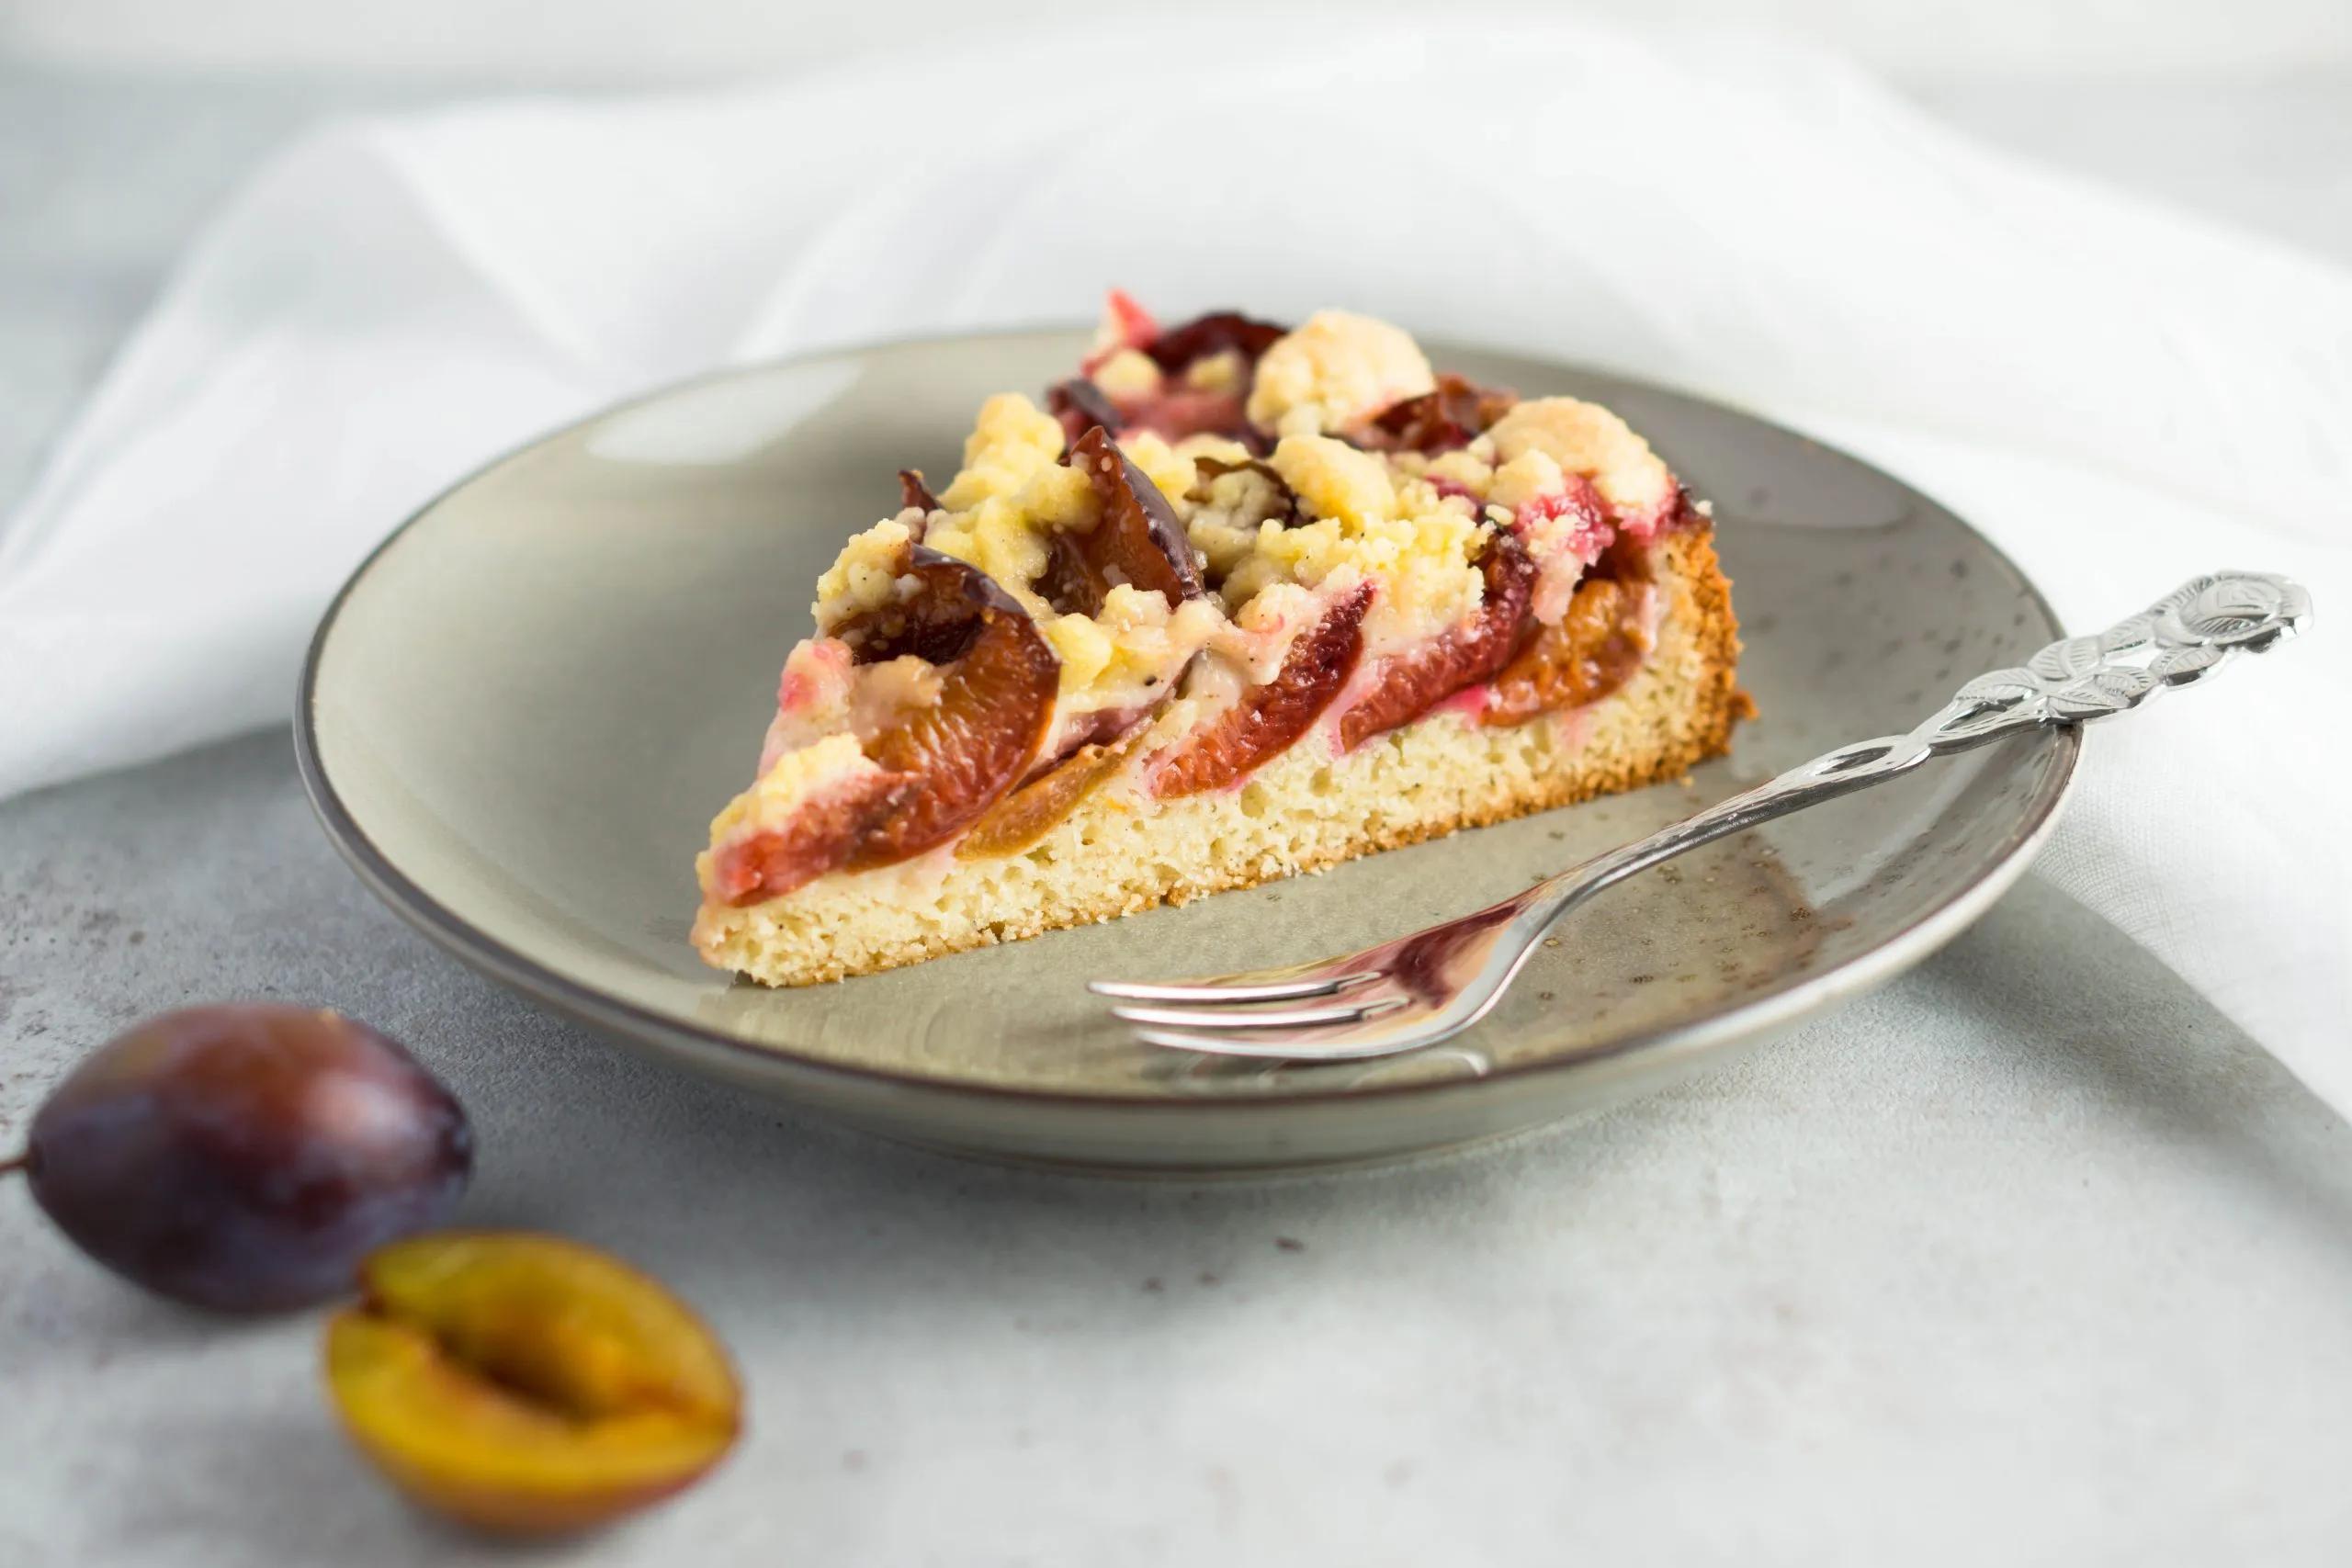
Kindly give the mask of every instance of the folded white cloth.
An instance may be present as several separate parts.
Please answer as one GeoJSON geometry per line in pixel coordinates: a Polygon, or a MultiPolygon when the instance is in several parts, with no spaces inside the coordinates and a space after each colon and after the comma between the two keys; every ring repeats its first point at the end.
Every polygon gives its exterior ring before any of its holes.
{"type": "MultiPolygon", "coordinates": [[[[1868,455],[1958,507],[2027,566],[2073,625],[2098,626],[2197,570],[2241,566],[2301,575],[2328,614],[2352,587],[2352,276],[1995,156],[1949,134],[1832,60],[1751,36],[1657,45],[1591,26],[1478,27],[1441,39],[1393,28],[1281,32],[1243,45],[1184,29],[1093,31],[748,91],[625,102],[516,101],[323,130],[264,170],[202,238],[0,539],[0,795],[284,717],[303,639],[335,584],[392,524],[480,459],[605,400],[717,362],[973,324],[1068,319],[1113,282],[1172,312],[1232,302],[1280,318],[1341,302],[1438,333],[1575,356],[1734,400],[1868,455]]],[[[2326,621],[2305,644],[2092,738],[2082,791],[2043,870],[2174,965],[2340,1110],[2352,1110],[2352,899],[2340,710],[2352,670],[2326,621]]]]}

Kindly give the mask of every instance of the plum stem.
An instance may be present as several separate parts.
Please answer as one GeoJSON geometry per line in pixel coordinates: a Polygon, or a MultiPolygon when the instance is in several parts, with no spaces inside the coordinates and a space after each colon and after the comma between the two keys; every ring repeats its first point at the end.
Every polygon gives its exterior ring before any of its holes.
{"type": "Polygon", "coordinates": [[[29,1150],[6,1160],[0,1160],[0,1179],[24,1169],[28,1165],[30,1156],[29,1150]]]}

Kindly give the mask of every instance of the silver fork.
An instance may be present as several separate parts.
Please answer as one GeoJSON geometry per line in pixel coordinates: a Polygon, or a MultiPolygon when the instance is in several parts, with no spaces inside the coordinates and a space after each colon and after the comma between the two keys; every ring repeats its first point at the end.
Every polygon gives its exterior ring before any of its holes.
{"type": "Polygon", "coordinates": [[[1464,1031],[1494,1007],[1548,928],[1600,890],[1712,840],[1908,773],[1929,760],[2031,729],[2082,725],[2134,709],[2156,693],[2207,678],[2240,653],[2263,651],[2296,633],[2310,613],[2309,593],[2289,579],[2266,573],[2225,572],[2199,577],[2103,633],[2053,642],[2019,667],[1996,670],[1966,682],[1948,705],[1907,733],[1841,747],[1634,842],[1594,857],[1492,907],[1354,953],[1309,964],[1170,984],[1092,981],[1090,989],[1122,1002],[1112,1010],[1150,1044],[1214,1055],[1299,1061],[1357,1061],[1418,1051],[1464,1031]]]}

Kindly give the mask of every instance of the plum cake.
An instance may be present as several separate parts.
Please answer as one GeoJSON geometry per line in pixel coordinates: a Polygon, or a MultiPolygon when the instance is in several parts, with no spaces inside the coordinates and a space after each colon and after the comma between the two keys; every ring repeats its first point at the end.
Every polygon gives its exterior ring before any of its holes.
{"type": "Polygon", "coordinates": [[[1409,334],[1380,321],[1330,310],[1289,329],[1225,311],[1165,329],[1126,297],[1114,295],[1091,354],[1039,403],[1009,392],[984,402],[951,482],[901,473],[901,509],[853,537],[816,586],[815,633],[789,651],[754,782],[718,814],[697,867],[703,899],[693,939],[710,964],[775,986],[831,981],[1322,868],[1364,853],[1671,778],[1724,750],[1747,701],[1736,685],[1737,631],[1706,503],[1694,501],[1643,438],[1604,407],[1568,397],[1526,397],[1436,371],[1409,334]]]}

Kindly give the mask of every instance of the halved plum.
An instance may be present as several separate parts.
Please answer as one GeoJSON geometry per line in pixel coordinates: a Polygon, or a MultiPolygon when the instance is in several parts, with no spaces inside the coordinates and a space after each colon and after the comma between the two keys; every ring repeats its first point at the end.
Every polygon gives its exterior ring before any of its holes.
{"type": "Polygon", "coordinates": [[[847,790],[811,801],[780,829],[752,835],[720,849],[713,868],[713,890],[729,904],[743,905],[780,896],[835,869],[865,870],[906,860],[940,845],[976,820],[1023,777],[1046,739],[1058,683],[1058,662],[1025,612],[993,580],[964,562],[920,546],[909,546],[899,577],[912,589],[886,607],[859,614],[832,629],[861,667],[910,656],[935,666],[942,676],[935,701],[908,710],[864,742],[864,753],[881,771],[847,790]]]}
{"type": "Polygon", "coordinates": [[[742,1428],[742,1391],[724,1348],[695,1313],[653,1279],[605,1254],[553,1236],[526,1233],[438,1232],[396,1242],[371,1254],[359,1270],[363,1301],[335,1314],[325,1330],[327,1392],[356,1446],[414,1501],[481,1529],[514,1536],[552,1536],[606,1524],[689,1487],[729,1453],[742,1428]]]}
{"type": "Polygon", "coordinates": [[[1544,626],[1495,679],[1482,722],[1489,726],[1517,725],[1548,713],[1582,706],[1611,694],[1633,676],[1650,650],[1651,637],[1643,624],[1644,590],[1640,581],[1604,576],[1589,578],[1578,585],[1561,621],[1544,626]]]}
{"type": "Polygon", "coordinates": [[[1485,588],[1480,608],[1468,621],[1414,651],[1384,660],[1375,669],[1376,682],[1369,694],[1340,715],[1339,732],[1342,750],[1351,750],[1370,739],[1419,717],[1455,694],[1493,677],[1510,663],[1525,637],[1537,570],[1523,545],[1509,531],[1498,530],[1491,535],[1478,562],[1485,588]]]}
{"type": "Polygon", "coordinates": [[[1374,447],[1435,454],[1465,446],[1503,416],[1517,402],[1516,393],[1507,389],[1485,389],[1456,373],[1440,374],[1434,390],[1396,402],[1374,419],[1365,444],[1374,447]]]}
{"type": "Polygon", "coordinates": [[[1151,789],[1159,798],[1174,798],[1233,784],[1293,745],[1310,729],[1351,676],[1363,649],[1362,623],[1373,599],[1374,588],[1368,581],[1334,604],[1316,626],[1298,634],[1272,681],[1247,689],[1237,702],[1157,761],[1151,789]]]}
{"type": "Polygon", "coordinates": [[[1191,546],[1171,505],[1144,472],[1127,457],[1102,426],[1096,424],[1078,438],[1063,460],[1088,477],[1101,503],[1102,516],[1091,530],[1056,534],[1037,591],[1057,612],[1097,615],[1112,587],[1124,583],[1161,593],[1172,607],[1204,592],[1191,546]]]}

